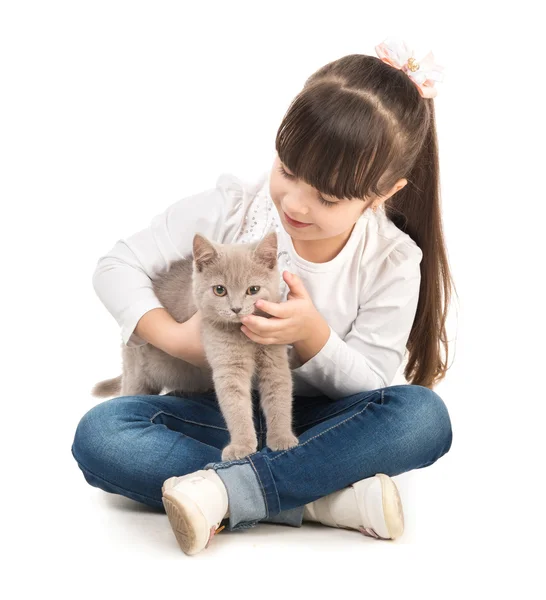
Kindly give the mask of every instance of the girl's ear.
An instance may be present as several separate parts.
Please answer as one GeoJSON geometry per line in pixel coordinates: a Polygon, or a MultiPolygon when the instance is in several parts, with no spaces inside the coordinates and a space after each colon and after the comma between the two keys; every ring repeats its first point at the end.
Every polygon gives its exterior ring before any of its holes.
{"type": "Polygon", "coordinates": [[[274,269],[277,263],[277,252],[278,244],[277,233],[274,231],[266,235],[257,245],[254,252],[256,260],[266,265],[270,269],[274,269]]]}
{"type": "Polygon", "coordinates": [[[218,252],[212,243],[207,238],[200,234],[196,233],[193,240],[193,257],[198,271],[201,272],[205,266],[214,261],[218,256],[218,252]]]}
{"type": "Polygon", "coordinates": [[[393,195],[397,192],[401,190],[408,183],[407,179],[403,178],[399,179],[391,189],[391,190],[386,199],[393,195]]]}

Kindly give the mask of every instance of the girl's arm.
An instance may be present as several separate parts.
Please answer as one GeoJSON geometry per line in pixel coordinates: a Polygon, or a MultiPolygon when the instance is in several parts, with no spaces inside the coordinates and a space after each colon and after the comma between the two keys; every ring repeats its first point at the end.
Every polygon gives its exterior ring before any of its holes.
{"type": "MultiPolygon", "coordinates": [[[[327,341],[314,356],[307,361],[301,360],[303,364],[292,371],[329,397],[335,399],[389,386],[403,361],[407,342],[415,316],[419,297],[421,251],[417,245],[403,244],[394,249],[385,260],[352,325],[351,329],[343,340],[331,327],[327,341]]],[[[308,356],[313,353],[313,348],[307,348],[308,356]]],[[[323,340],[317,339],[316,346],[320,346],[323,340]]]]}
{"type": "Polygon", "coordinates": [[[191,253],[194,234],[200,232],[214,241],[222,242],[227,238],[231,238],[242,220],[245,191],[241,181],[232,175],[224,174],[219,177],[214,188],[182,199],[168,207],[164,212],[154,217],[148,227],[128,237],[119,240],[110,251],[99,259],[93,275],[93,286],[101,301],[120,326],[123,342],[128,346],[144,345],[148,340],[134,330],[144,315],[155,309],[164,309],[143,322],[138,330],[150,339],[154,337],[156,344],[165,345],[171,342],[175,326],[153,291],[152,280],[159,273],[168,269],[171,263],[191,253]],[[154,333],[155,327],[159,327],[159,340],[154,333]]]}
{"type": "Polygon", "coordinates": [[[200,335],[201,312],[197,311],[189,320],[183,323],[177,323],[165,308],[156,308],[147,312],[141,317],[136,326],[135,333],[140,338],[150,343],[154,346],[175,357],[180,358],[197,366],[204,366],[208,364],[200,335]]]}

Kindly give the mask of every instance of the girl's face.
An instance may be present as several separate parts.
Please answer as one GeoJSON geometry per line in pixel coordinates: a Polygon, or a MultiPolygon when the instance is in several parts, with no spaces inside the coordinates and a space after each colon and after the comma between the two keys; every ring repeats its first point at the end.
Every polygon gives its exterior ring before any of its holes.
{"type": "Polygon", "coordinates": [[[361,199],[341,200],[320,194],[316,189],[302,181],[297,181],[289,169],[282,164],[277,154],[270,175],[270,194],[279,214],[284,227],[291,237],[300,240],[314,240],[331,238],[342,234],[351,228],[371,202],[366,203],[361,199]],[[308,224],[304,227],[297,227],[290,219],[308,224]]]}

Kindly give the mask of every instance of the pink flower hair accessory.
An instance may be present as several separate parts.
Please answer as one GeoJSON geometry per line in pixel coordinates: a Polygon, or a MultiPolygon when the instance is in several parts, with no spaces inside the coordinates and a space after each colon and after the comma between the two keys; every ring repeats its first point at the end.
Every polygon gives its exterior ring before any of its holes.
{"type": "Polygon", "coordinates": [[[398,69],[403,70],[407,74],[417,87],[422,97],[427,98],[434,98],[437,94],[437,90],[434,86],[434,82],[443,82],[443,67],[435,63],[432,52],[429,52],[421,61],[417,61],[413,55],[413,50],[411,50],[405,41],[397,38],[388,38],[381,43],[375,46],[376,53],[382,61],[398,69]]]}

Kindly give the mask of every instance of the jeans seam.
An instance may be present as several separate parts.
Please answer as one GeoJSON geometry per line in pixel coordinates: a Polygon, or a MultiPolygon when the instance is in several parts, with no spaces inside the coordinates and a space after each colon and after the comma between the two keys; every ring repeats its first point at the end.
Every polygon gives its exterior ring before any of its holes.
{"type": "Polygon", "coordinates": [[[373,403],[370,400],[362,409],[339,423],[338,423],[319,433],[303,443],[282,452],[276,456],[271,458],[271,462],[279,458],[286,453],[295,450],[304,446],[313,440],[321,436],[327,432],[354,418],[366,410],[369,405],[373,403]]]}
{"type": "MultiPolygon", "coordinates": [[[[325,421],[346,411],[362,401],[366,396],[357,400],[353,403],[349,405],[344,407],[337,412],[331,413],[324,417],[317,419],[313,421],[307,422],[294,428],[297,430],[304,428],[308,428],[314,425],[325,421]]],[[[374,390],[373,393],[377,394],[380,390],[374,390]]],[[[381,399],[383,396],[383,390],[381,390],[381,399]]]]}
{"type": "MultiPolygon", "coordinates": [[[[219,469],[228,468],[233,465],[241,465],[248,464],[247,459],[251,454],[241,459],[235,459],[227,461],[223,461],[208,463],[212,465],[215,470],[219,469]]],[[[260,453],[258,451],[251,455],[260,453]]]]}
{"type": "Polygon", "coordinates": [[[71,452],[78,464],[82,465],[86,471],[87,471],[92,475],[97,478],[105,482],[122,490],[126,490],[133,494],[138,495],[158,503],[158,501],[156,498],[148,496],[140,492],[135,491],[121,486],[116,483],[111,481],[107,479],[101,475],[99,475],[90,469],[79,459],[76,456],[72,448],[71,452]]]}
{"type": "Polygon", "coordinates": [[[264,500],[266,511],[266,517],[270,516],[269,515],[269,508],[267,500],[267,495],[264,488],[260,478],[257,470],[253,462],[250,458],[251,457],[247,457],[256,475],[256,476],[261,488],[264,500]]]}
{"type": "Polygon", "coordinates": [[[153,419],[157,417],[158,415],[163,414],[167,415],[173,418],[181,421],[187,423],[198,425],[203,427],[207,427],[221,430],[228,431],[228,429],[223,427],[216,426],[209,424],[197,422],[187,419],[182,418],[176,415],[174,415],[163,410],[160,410],[154,414],[150,419],[153,423],[153,419]]]}

